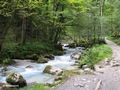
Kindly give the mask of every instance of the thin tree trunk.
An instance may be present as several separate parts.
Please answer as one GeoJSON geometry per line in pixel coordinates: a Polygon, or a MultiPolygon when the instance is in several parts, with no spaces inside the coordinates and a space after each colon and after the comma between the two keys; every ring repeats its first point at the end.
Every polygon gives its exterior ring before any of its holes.
{"type": "Polygon", "coordinates": [[[7,33],[10,26],[10,24],[12,20],[12,18],[10,18],[5,26],[5,28],[3,30],[1,35],[0,36],[0,53],[2,50],[2,44],[7,33]]]}
{"type": "Polygon", "coordinates": [[[56,44],[59,39],[59,37],[61,30],[60,26],[56,32],[54,40],[54,44],[55,42],[56,44]]]}
{"type": "Polygon", "coordinates": [[[93,28],[94,34],[94,44],[96,40],[96,24],[95,26],[96,19],[94,18],[93,28]]]}
{"type": "Polygon", "coordinates": [[[22,46],[26,44],[25,43],[26,35],[25,37],[26,31],[26,18],[23,17],[22,27],[21,38],[21,44],[22,46]]]}
{"type": "Polygon", "coordinates": [[[2,50],[2,40],[0,38],[0,54],[2,50]]]}

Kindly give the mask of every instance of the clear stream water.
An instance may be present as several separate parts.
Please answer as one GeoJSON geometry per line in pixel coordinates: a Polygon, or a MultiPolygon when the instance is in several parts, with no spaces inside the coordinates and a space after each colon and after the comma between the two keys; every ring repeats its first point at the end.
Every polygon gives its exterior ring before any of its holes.
{"type": "MultiPolygon", "coordinates": [[[[44,68],[48,65],[54,66],[62,69],[63,70],[68,70],[76,68],[74,67],[76,66],[72,66],[75,62],[76,61],[70,58],[72,57],[70,57],[73,53],[77,53],[80,54],[81,48],[79,47],[72,49],[63,46],[63,49],[65,49],[66,54],[65,54],[61,56],[55,56],[55,59],[53,60],[51,60],[47,63],[42,64],[36,63],[32,63],[31,60],[15,60],[17,63],[14,65],[6,67],[8,68],[8,71],[4,72],[5,73],[1,72],[0,73],[0,82],[5,82],[6,76],[11,72],[17,72],[19,73],[26,79],[27,83],[37,82],[44,83],[52,83],[54,80],[56,76],[57,75],[52,75],[43,73],[44,68]],[[27,66],[32,66],[28,68],[27,67],[27,66]]],[[[4,67],[0,67],[0,71],[2,68],[4,67]]]]}

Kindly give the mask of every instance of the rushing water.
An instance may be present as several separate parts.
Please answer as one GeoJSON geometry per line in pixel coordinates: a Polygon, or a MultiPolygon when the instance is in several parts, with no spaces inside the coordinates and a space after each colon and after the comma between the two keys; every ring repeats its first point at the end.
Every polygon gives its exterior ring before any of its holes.
{"type": "MultiPolygon", "coordinates": [[[[26,79],[27,83],[37,82],[44,83],[51,83],[53,82],[55,77],[56,77],[55,75],[51,75],[43,73],[44,68],[48,65],[54,66],[60,68],[64,70],[68,70],[73,69],[76,67],[72,66],[75,62],[76,61],[70,58],[72,57],[70,57],[73,53],[77,53],[80,54],[81,48],[70,49],[66,47],[63,47],[63,49],[67,49],[64,51],[67,53],[61,56],[55,56],[55,59],[54,60],[50,60],[48,63],[42,64],[37,63],[33,63],[29,60],[16,60],[17,64],[16,62],[16,65],[8,66],[8,68],[9,70],[4,73],[1,72],[0,75],[0,82],[5,82],[6,76],[11,72],[17,72],[19,73],[26,79]],[[29,66],[31,67],[26,67],[29,66]]],[[[0,71],[2,68],[4,67],[0,67],[0,71]]]]}

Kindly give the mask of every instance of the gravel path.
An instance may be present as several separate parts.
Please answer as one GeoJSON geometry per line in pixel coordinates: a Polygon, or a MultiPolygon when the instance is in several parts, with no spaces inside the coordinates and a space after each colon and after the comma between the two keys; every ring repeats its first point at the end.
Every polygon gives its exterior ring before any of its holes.
{"type": "Polygon", "coordinates": [[[112,42],[108,40],[106,40],[107,44],[110,45],[113,51],[113,53],[111,61],[107,64],[106,65],[106,60],[103,60],[102,62],[95,66],[96,70],[94,73],[96,74],[92,75],[80,75],[74,76],[69,79],[65,82],[53,89],[53,90],[120,90],[120,46],[119,46],[112,42]],[[96,89],[96,88],[97,84],[98,86],[100,88],[96,89]],[[100,81],[102,82],[98,85],[98,82],[100,81]],[[100,68],[101,67],[103,68],[100,68]]]}

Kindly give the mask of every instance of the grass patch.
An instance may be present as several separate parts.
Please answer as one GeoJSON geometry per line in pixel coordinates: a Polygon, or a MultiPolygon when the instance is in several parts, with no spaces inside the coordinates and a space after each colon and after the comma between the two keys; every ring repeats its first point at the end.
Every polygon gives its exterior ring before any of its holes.
{"type": "Polygon", "coordinates": [[[79,66],[82,67],[83,65],[87,65],[92,69],[94,69],[94,65],[101,61],[102,60],[108,57],[111,57],[112,53],[112,49],[110,48],[111,47],[105,44],[101,45],[97,45],[89,49],[85,56],[83,55],[82,59],[79,63],[79,66]]]}
{"type": "Polygon", "coordinates": [[[43,84],[37,84],[39,83],[36,84],[31,87],[20,89],[21,90],[49,90],[51,89],[43,84]]]}

